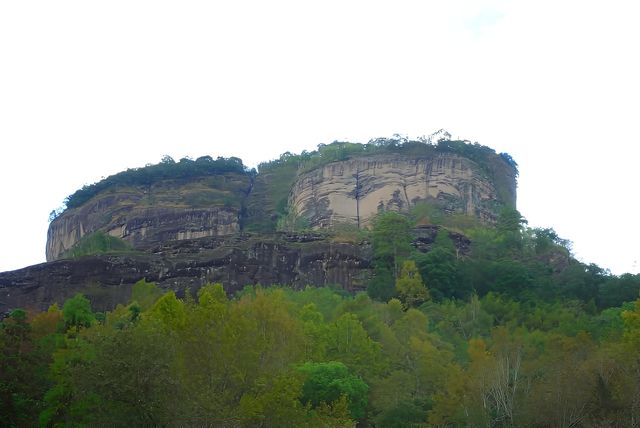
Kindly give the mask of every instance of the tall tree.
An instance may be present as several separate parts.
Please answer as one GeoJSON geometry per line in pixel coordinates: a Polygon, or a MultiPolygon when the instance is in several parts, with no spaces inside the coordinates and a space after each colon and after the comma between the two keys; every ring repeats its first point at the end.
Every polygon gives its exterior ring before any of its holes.
{"type": "Polygon", "coordinates": [[[463,299],[469,296],[471,290],[465,287],[468,283],[460,281],[460,276],[458,270],[456,252],[456,248],[447,231],[441,228],[438,232],[435,240],[430,251],[425,254],[420,253],[415,256],[416,262],[423,277],[427,279],[429,283],[429,288],[434,299],[439,301],[445,298],[458,298],[463,299]]]}
{"type": "Polygon", "coordinates": [[[407,217],[398,213],[391,211],[380,214],[375,220],[373,226],[372,235],[375,263],[392,269],[395,279],[398,278],[401,261],[410,255],[411,249],[411,245],[410,223],[407,217]]]}
{"type": "Polygon", "coordinates": [[[301,399],[303,403],[309,403],[316,408],[322,403],[331,404],[340,399],[341,396],[346,396],[350,413],[354,420],[360,420],[364,417],[367,404],[368,385],[359,377],[349,372],[348,368],[341,362],[332,361],[323,363],[306,363],[299,368],[300,372],[304,374],[305,380],[302,391],[301,399]]]}
{"type": "Polygon", "coordinates": [[[81,327],[89,327],[95,320],[95,315],[93,314],[89,300],[79,292],[73,298],[69,299],[64,303],[62,311],[64,320],[67,328],[75,328],[77,333],[81,327]]]}
{"type": "Polygon", "coordinates": [[[399,277],[396,281],[396,288],[406,308],[417,306],[429,299],[429,292],[423,282],[420,273],[417,268],[415,261],[411,260],[407,260],[403,262],[401,273],[399,277]]]}

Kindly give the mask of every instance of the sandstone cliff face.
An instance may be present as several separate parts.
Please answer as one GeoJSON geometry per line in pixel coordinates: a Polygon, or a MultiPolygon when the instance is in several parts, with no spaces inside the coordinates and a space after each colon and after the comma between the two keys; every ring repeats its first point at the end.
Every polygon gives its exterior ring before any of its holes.
{"type": "Polygon", "coordinates": [[[167,180],[158,182],[150,186],[128,187],[115,188],[97,195],[80,207],[66,210],[62,215],[51,222],[48,232],[46,251],[47,261],[59,259],[84,236],[93,232],[100,231],[127,241],[136,249],[143,249],[159,242],[198,238],[210,236],[224,236],[238,232],[240,228],[240,215],[244,199],[250,187],[250,179],[246,175],[236,174],[227,174],[218,176],[200,178],[196,180],[167,180]]]}
{"type": "Polygon", "coordinates": [[[417,203],[424,201],[436,202],[447,211],[471,215],[488,222],[494,221],[496,203],[506,203],[515,206],[515,177],[513,181],[513,192],[507,195],[508,200],[500,200],[494,184],[475,163],[468,159],[454,154],[442,153],[427,157],[409,157],[398,155],[382,155],[357,158],[328,164],[299,176],[293,186],[289,199],[289,205],[291,213],[305,219],[312,228],[327,228],[339,223],[348,223],[366,227],[378,212],[388,210],[406,212],[417,203]]]}

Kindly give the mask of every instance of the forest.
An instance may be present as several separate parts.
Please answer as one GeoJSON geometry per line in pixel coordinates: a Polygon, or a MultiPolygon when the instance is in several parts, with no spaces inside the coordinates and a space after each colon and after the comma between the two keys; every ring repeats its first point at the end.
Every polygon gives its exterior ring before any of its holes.
{"type": "Polygon", "coordinates": [[[0,324],[0,426],[186,426],[273,427],[597,427],[639,426],[640,414],[640,275],[614,275],[595,265],[582,264],[571,256],[570,245],[551,229],[531,229],[517,210],[504,208],[495,227],[484,227],[422,207],[405,216],[391,211],[378,216],[370,232],[343,230],[342,235],[371,240],[375,273],[366,291],[351,295],[336,286],[295,290],[280,285],[248,286],[235,295],[228,295],[221,284],[208,284],[181,297],[142,279],[132,288],[130,302],[105,313],[93,312],[90,301],[80,293],[45,312],[15,309],[0,324]],[[428,253],[413,247],[412,227],[426,221],[443,223],[428,253]],[[471,239],[470,249],[462,251],[453,243],[451,230],[463,231],[471,239]]]}

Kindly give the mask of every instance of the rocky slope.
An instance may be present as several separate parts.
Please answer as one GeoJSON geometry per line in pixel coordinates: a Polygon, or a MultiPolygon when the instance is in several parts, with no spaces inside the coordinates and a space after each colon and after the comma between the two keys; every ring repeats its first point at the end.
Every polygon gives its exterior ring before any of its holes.
{"type": "MultiPolygon", "coordinates": [[[[261,165],[259,174],[247,169],[238,158],[166,159],[158,164],[125,171],[78,190],[66,200],[68,208],[50,223],[46,249],[48,263],[0,274],[0,314],[13,307],[45,308],[54,301],[60,303],[78,291],[88,295],[97,309],[109,309],[129,298],[131,285],[143,278],[181,294],[188,289],[194,291],[206,282],[221,282],[231,294],[249,284],[279,284],[293,287],[335,285],[351,291],[364,289],[371,275],[371,249],[367,243],[336,242],[331,227],[346,222],[365,229],[378,212],[390,210],[407,212],[419,203],[429,203],[442,212],[466,214],[488,223],[494,222],[499,206],[515,206],[517,165],[508,155],[499,155],[487,147],[460,141],[440,141],[436,144],[382,139],[365,145],[338,142],[319,146],[318,151],[296,155],[285,153],[278,159],[261,165]],[[312,229],[330,229],[311,233],[312,229]]],[[[415,246],[422,251],[429,251],[438,227],[426,225],[414,230],[415,246]]],[[[450,233],[460,256],[467,252],[470,240],[461,235],[450,233]]]]}
{"type": "Polygon", "coordinates": [[[395,155],[383,155],[363,157],[328,164],[299,176],[294,183],[289,199],[290,212],[304,219],[311,228],[328,228],[340,223],[348,223],[366,227],[378,212],[390,210],[408,212],[410,208],[421,202],[429,202],[441,206],[446,212],[467,214],[488,222],[495,221],[497,203],[505,203],[515,206],[515,191],[508,195],[508,200],[501,200],[494,184],[473,161],[452,153],[442,153],[427,157],[395,155]]]}

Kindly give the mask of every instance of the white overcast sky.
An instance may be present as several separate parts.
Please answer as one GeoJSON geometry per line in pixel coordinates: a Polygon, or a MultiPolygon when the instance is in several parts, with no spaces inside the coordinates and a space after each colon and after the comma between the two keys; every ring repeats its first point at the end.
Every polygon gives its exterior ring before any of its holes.
{"type": "Polygon", "coordinates": [[[76,189],[128,168],[158,162],[165,153],[177,159],[187,156],[238,156],[251,166],[287,151],[297,152],[339,139],[359,142],[396,133],[416,137],[444,128],[454,135],[510,153],[520,165],[518,207],[532,226],[553,227],[562,237],[573,241],[576,257],[617,273],[640,271],[638,126],[640,122],[640,16],[638,2],[573,0],[313,1],[36,1],[0,1],[0,238],[0,272],[43,262],[48,214],[76,189]]]}

